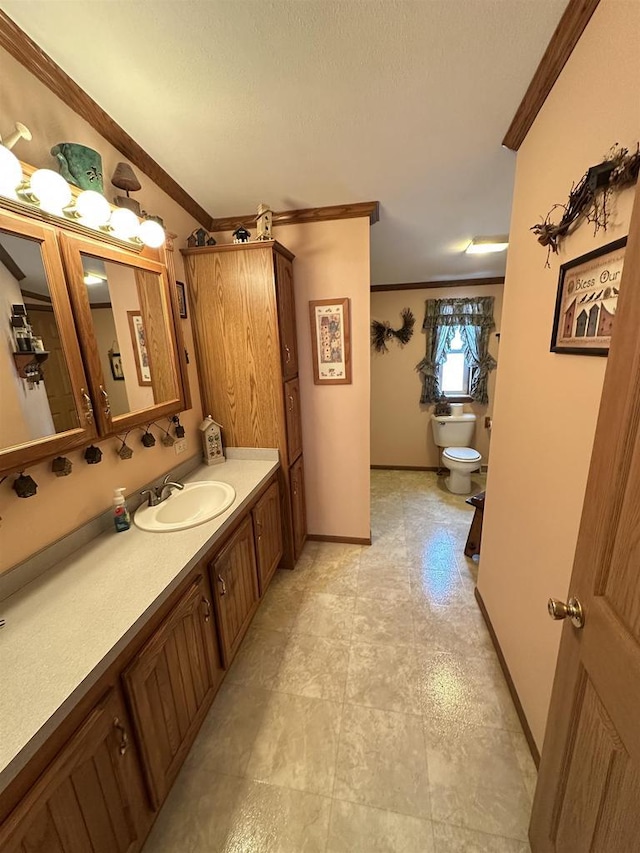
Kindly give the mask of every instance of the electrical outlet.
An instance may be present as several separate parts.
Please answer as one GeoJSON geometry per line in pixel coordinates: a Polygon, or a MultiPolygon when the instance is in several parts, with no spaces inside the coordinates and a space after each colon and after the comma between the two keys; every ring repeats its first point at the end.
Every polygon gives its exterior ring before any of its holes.
{"type": "Polygon", "coordinates": [[[180,455],[187,451],[187,438],[177,439],[174,445],[175,453],[176,455],[180,455]]]}
{"type": "Polygon", "coordinates": [[[486,430],[491,429],[492,425],[492,420],[490,416],[485,416],[484,421],[484,426],[486,430]]]}

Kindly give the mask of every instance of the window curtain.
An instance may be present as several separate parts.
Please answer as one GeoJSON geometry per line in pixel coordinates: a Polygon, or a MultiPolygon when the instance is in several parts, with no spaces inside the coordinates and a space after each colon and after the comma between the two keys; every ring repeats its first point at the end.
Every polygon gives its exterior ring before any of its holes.
{"type": "Polygon", "coordinates": [[[422,385],[421,404],[434,403],[441,394],[438,380],[439,370],[446,358],[456,327],[461,329],[466,362],[470,372],[469,394],[475,402],[487,405],[488,401],[488,375],[496,366],[496,361],[488,352],[489,335],[495,326],[493,315],[494,297],[479,297],[479,298],[427,300],[423,328],[426,338],[426,356],[415,368],[421,373],[422,385]]]}

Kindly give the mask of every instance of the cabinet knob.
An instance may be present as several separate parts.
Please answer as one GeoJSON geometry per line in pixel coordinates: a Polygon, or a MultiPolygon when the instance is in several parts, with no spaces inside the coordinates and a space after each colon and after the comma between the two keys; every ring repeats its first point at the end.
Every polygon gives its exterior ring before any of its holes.
{"type": "Polygon", "coordinates": [[[285,347],[284,347],[286,355],[286,360],[285,358],[287,365],[291,360],[291,356],[290,349],[285,343],[285,347]]]}
{"type": "Polygon", "coordinates": [[[223,596],[227,594],[227,589],[225,580],[219,573],[218,576],[218,580],[221,585],[221,596],[223,596]]]}
{"type": "Polygon", "coordinates": [[[209,600],[204,596],[202,598],[202,603],[205,604],[206,608],[204,619],[206,623],[209,621],[211,614],[211,604],[209,600]]]}
{"type": "Polygon", "coordinates": [[[129,741],[127,732],[124,726],[120,722],[118,717],[114,717],[113,723],[113,727],[118,731],[121,737],[119,748],[119,752],[122,757],[126,753],[128,746],[129,741]]]}
{"type": "Polygon", "coordinates": [[[289,411],[292,412],[294,407],[294,399],[292,395],[288,395],[289,403],[289,411]]]}
{"type": "Polygon", "coordinates": [[[110,417],[111,412],[109,396],[106,390],[105,390],[101,384],[99,387],[104,401],[103,412],[106,417],[110,417]]]}
{"type": "Polygon", "coordinates": [[[84,388],[81,388],[81,394],[84,402],[84,406],[85,418],[90,425],[93,421],[93,409],[91,399],[86,392],[84,388]]]}

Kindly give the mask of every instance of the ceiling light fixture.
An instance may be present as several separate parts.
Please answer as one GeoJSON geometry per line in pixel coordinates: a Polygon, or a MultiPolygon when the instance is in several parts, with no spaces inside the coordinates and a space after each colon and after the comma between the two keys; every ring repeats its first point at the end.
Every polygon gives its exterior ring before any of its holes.
{"type": "Polygon", "coordinates": [[[71,190],[66,180],[58,173],[48,169],[38,169],[32,175],[28,185],[22,192],[29,200],[36,199],[42,210],[55,215],[63,216],[63,211],[70,203],[72,196],[71,190]]]}
{"type": "Polygon", "coordinates": [[[88,273],[84,275],[84,283],[89,286],[103,284],[105,281],[105,279],[92,273],[88,273]]]}
{"type": "Polygon", "coordinates": [[[104,196],[97,192],[92,190],[85,190],[79,194],[75,202],[73,210],[69,212],[78,217],[82,224],[97,230],[108,223],[111,215],[111,208],[108,202],[104,196]]]}
{"type": "Polygon", "coordinates": [[[468,254],[485,254],[501,252],[507,250],[509,243],[508,236],[501,236],[499,237],[485,237],[475,238],[470,242],[465,251],[468,254]]]}
{"type": "Polygon", "coordinates": [[[146,219],[141,224],[137,235],[141,242],[151,248],[157,248],[163,245],[165,241],[165,232],[162,226],[156,221],[152,219],[146,219]]]}

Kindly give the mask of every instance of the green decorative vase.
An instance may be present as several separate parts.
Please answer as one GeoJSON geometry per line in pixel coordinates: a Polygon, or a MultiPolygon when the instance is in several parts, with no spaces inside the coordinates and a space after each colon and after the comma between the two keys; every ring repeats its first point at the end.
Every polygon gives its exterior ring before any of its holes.
{"type": "Polygon", "coordinates": [[[103,176],[101,155],[93,149],[74,143],[59,143],[52,148],[50,152],[58,161],[60,174],[70,183],[84,190],[92,190],[103,194],[103,176]]]}

